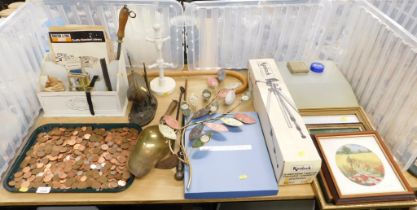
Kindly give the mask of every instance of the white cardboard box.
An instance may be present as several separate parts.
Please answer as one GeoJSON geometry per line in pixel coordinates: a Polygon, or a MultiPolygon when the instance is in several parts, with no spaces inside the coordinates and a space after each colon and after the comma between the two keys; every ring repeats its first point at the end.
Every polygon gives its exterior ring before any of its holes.
{"type": "Polygon", "coordinates": [[[273,59],[257,59],[249,61],[249,81],[253,94],[254,109],[258,112],[271,160],[274,169],[275,175],[280,185],[311,183],[321,168],[321,159],[299,113],[284,81],[278,70],[276,63],[273,59]],[[271,90],[276,89],[276,94],[271,90]]]}
{"type": "MultiPolygon", "coordinates": [[[[91,91],[91,95],[95,113],[95,116],[125,116],[128,103],[127,96],[128,82],[125,62],[123,56],[121,56],[119,61],[114,60],[108,65],[109,72],[114,68],[118,68],[116,75],[117,75],[115,89],[111,91],[91,91]]],[[[85,117],[92,116],[89,110],[86,97],[86,93],[82,91],[45,92],[41,92],[42,88],[41,86],[37,95],[44,111],[44,116],[49,117],[85,117]]],[[[47,69],[42,69],[42,75],[47,69]]],[[[46,60],[43,62],[51,62],[46,60]]],[[[44,67],[49,65],[43,65],[44,67]]]]}

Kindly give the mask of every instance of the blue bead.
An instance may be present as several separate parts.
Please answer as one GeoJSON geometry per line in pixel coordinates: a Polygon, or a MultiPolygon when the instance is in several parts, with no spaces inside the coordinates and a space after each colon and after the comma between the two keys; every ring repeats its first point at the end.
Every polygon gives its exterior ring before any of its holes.
{"type": "Polygon", "coordinates": [[[310,70],[317,73],[322,73],[324,71],[325,67],[322,63],[317,62],[313,62],[310,67],[310,70]]]}

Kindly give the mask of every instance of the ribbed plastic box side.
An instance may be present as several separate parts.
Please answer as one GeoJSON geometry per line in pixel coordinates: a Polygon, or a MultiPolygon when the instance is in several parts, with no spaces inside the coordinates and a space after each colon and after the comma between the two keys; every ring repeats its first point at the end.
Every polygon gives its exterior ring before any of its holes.
{"type": "Polygon", "coordinates": [[[2,122],[0,130],[0,174],[7,168],[8,164],[15,154],[23,138],[39,113],[40,105],[36,97],[36,85],[40,70],[40,63],[46,49],[46,44],[44,37],[45,28],[42,24],[46,17],[42,15],[42,11],[30,4],[26,4],[0,23],[0,55],[1,59],[0,66],[0,103],[0,118],[2,122]]]}
{"type": "Polygon", "coordinates": [[[351,84],[360,103],[369,115],[377,129],[382,135],[396,157],[402,164],[404,169],[408,168],[417,156],[417,125],[416,121],[417,113],[417,97],[415,93],[417,89],[417,39],[407,32],[397,23],[389,18],[367,2],[362,2],[355,11],[357,13],[355,20],[350,23],[352,31],[348,37],[348,43],[344,50],[343,55],[336,59],[338,64],[351,84]]]}
{"type": "Polygon", "coordinates": [[[413,35],[417,37],[417,1],[413,0],[390,1],[382,0],[367,0],[370,2],[376,7],[391,18],[393,20],[403,27],[413,35]]]}
{"type": "MultiPolygon", "coordinates": [[[[360,103],[366,110],[378,130],[382,135],[396,157],[402,164],[405,169],[413,162],[417,155],[417,125],[415,120],[417,116],[417,97],[415,93],[417,89],[417,63],[416,52],[417,40],[397,22],[379,10],[367,1],[362,0],[356,1],[299,1],[285,2],[271,1],[193,2],[186,9],[186,14],[191,23],[187,28],[187,38],[189,65],[189,69],[247,68],[247,59],[271,57],[277,61],[300,60],[333,60],[338,66],[350,83],[360,103]]],[[[396,1],[384,1],[383,4],[395,7],[396,1]]],[[[414,14],[414,2],[408,11],[414,14]]],[[[401,3],[402,7],[407,7],[408,3],[401,3]]]]}
{"type": "Polygon", "coordinates": [[[184,65],[183,44],[184,40],[183,35],[183,26],[180,18],[183,12],[181,5],[176,1],[161,0],[157,1],[145,0],[129,0],[125,1],[109,0],[97,1],[99,0],[35,0],[34,3],[42,8],[48,19],[48,25],[53,26],[57,26],[70,24],[83,25],[104,25],[114,43],[117,39],[118,22],[119,10],[125,5],[136,14],[136,18],[129,18],[126,27],[123,45],[127,52],[134,67],[142,67],[142,63],[151,64],[158,58],[157,51],[153,43],[147,40],[156,37],[152,28],[156,25],[160,25],[162,36],[170,36],[169,41],[163,43],[162,51],[164,60],[174,65],[173,69],[182,70],[184,65]]]}
{"type": "Polygon", "coordinates": [[[189,21],[186,27],[188,65],[189,69],[194,70],[214,69],[227,68],[242,69],[247,68],[247,63],[249,59],[258,58],[267,58],[271,57],[278,60],[303,59],[310,53],[316,38],[317,29],[316,25],[318,24],[324,9],[320,1],[281,1],[273,0],[271,1],[214,1],[194,2],[186,6],[186,16],[189,21]]]}

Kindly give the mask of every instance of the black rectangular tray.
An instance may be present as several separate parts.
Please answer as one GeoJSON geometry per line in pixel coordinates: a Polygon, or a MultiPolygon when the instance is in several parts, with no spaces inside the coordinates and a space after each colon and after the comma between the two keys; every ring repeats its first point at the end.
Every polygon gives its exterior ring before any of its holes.
{"type": "MultiPolygon", "coordinates": [[[[87,126],[85,127],[99,128],[103,128],[107,130],[126,127],[136,129],[140,133],[142,130],[140,126],[136,124],[130,123],[102,123],[98,124],[92,123],[88,124],[78,123],[63,124],[55,123],[53,124],[46,124],[39,127],[35,129],[26,143],[23,148],[21,152],[16,159],[7,173],[3,182],[3,186],[7,191],[15,193],[35,193],[37,189],[33,188],[28,189],[26,192],[22,192],[15,188],[8,185],[8,182],[12,180],[14,175],[19,169],[20,164],[24,159],[27,152],[35,143],[38,135],[43,132],[47,132],[57,127],[72,128],[80,127],[87,126]]],[[[126,189],[131,185],[134,179],[132,174],[127,181],[125,186],[121,187],[120,186],[115,188],[109,189],[95,189],[91,188],[83,189],[57,189],[51,188],[50,193],[111,193],[124,191],[126,189]]]]}

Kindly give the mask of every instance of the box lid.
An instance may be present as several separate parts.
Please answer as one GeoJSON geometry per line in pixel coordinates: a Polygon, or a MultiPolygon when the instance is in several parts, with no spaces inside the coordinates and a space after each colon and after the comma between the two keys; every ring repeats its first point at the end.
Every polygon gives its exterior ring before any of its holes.
{"type": "MultiPolygon", "coordinates": [[[[189,134],[193,127],[189,127],[186,131],[185,138],[185,144],[187,148],[187,152],[192,169],[192,178],[190,188],[187,190],[187,181],[190,175],[187,165],[184,171],[184,196],[188,199],[227,198],[276,195],[278,191],[278,186],[268,154],[263,134],[257,113],[253,112],[246,112],[246,114],[257,120],[254,124],[248,124],[238,127],[229,127],[229,131],[220,133],[214,131],[210,141],[200,148],[192,148],[192,142],[189,138],[189,134]]],[[[205,128],[205,132],[210,129],[205,128]]],[[[217,114],[211,117],[219,116],[217,114]]]]}

